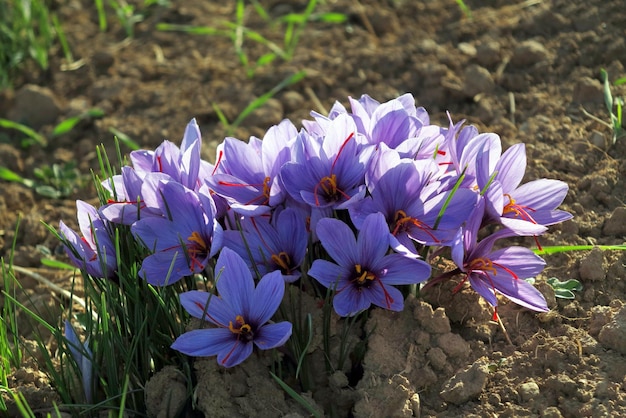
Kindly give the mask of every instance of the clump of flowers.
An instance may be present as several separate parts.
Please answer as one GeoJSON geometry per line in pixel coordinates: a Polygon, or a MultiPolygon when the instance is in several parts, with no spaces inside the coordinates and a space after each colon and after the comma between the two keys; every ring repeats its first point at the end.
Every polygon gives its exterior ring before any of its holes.
{"type": "Polygon", "coordinates": [[[204,277],[204,288],[180,293],[180,301],[187,312],[207,327],[178,335],[171,348],[191,356],[214,356],[226,368],[242,363],[254,350],[283,346],[293,332],[289,317],[280,307],[287,288],[308,289],[319,299],[330,298],[336,314],[349,318],[374,307],[399,311],[409,290],[442,282],[456,276],[463,277],[456,290],[467,283],[498,311],[498,293],[531,310],[542,312],[549,310],[542,294],[524,279],[538,275],[546,263],[528,248],[506,245],[504,239],[519,236],[537,237],[547,231],[548,226],[571,219],[571,214],[557,209],[566,196],[568,185],[558,180],[537,180],[520,185],[527,165],[524,144],[514,145],[503,153],[500,138],[494,133],[479,133],[476,128],[459,123],[440,126],[431,123],[426,109],[415,106],[414,97],[406,94],[382,104],[366,95],[350,100],[351,112],[337,102],[327,116],[314,113],[299,131],[288,119],[269,129],[264,138],[252,137],[246,142],[229,137],[218,147],[215,166],[200,159],[201,135],[195,120],[189,122],[180,148],[167,141],[154,151],[133,151],[130,156],[132,164],[101,184],[110,197],[98,210],[80,202],[78,207],[83,239],[61,223],[62,236],[72,260],[91,275],[108,276],[116,267],[110,232],[115,225],[129,226],[130,236],[146,248],[137,278],[155,286],[168,286],[185,278],[204,277]],[[448,254],[456,268],[433,278],[429,263],[432,256],[448,254]]]}

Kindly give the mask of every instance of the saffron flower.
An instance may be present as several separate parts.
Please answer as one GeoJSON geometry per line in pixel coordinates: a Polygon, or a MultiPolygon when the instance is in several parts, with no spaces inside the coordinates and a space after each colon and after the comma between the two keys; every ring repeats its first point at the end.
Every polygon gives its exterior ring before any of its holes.
{"type": "Polygon", "coordinates": [[[151,284],[159,286],[168,285],[179,281],[182,277],[202,272],[205,268],[210,258],[220,250],[222,239],[222,229],[215,219],[215,204],[206,194],[199,194],[174,181],[161,183],[159,190],[162,197],[160,203],[162,212],[169,217],[150,217],[139,220],[132,225],[131,230],[134,236],[154,253],[143,260],[139,275],[151,284]]]}
{"type": "Polygon", "coordinates": [[[283,210],[274,212],[271,220],[265,216],[241,219],[242,231],[228,230],[224,232],[224,246],[234,250],[246,261],[252,272],[262,275],[272,271],[279,270],[283,276],[286,282],[293,282],[300,278],[301,274],[299,268],[305,257],[308,241],[308,235],[306,229],[306,222],[301,213],[291,208],[287,208],[283,210]]]}
{"type": "Polygon", "coordinates": [[[97,210],[91,205],[78,199],[76,203],[79,228],[82,233],[82,237],[61,221],[59,225],[60,234],[64,241],[65,250],[70,259],[75,265],[94,277],[109,278],[115,274],[117,263],[115,246],[111,238],[110,226],[107,221],[101,218],[97,210]]]}
{"type": "Polygon", "coordinates": [[[356,240],[350,227],[338,219],[327,218],[321,219],[317,224],[317,234],[324,248],[335,263],[320,259],[314,261],[308,273],[325,287],[335,290],[333,305],[336,312],[341,316],[352,316],[368,308],[373,304],[389,310],[398,311],[403,309],[404,299],[400,291],[392,286],[420,283],[428,278],[431,270],[429,265],[423,261],[398,254],[386,255],[389,248],[389,230],[383,214],[375,213],[366,217],[356,240]]]}
{"type": "Polygon", "coordinates": [[[220,254],[215,269],[217,282],[216,286],[219,297],[206,292],[194,291],[185,292],[180,295],[181,304],[193,316],[216,326],[212,328],[192,330],[181,335],[172,343],[172,348],[187,355],[200,357],[217,355],[217,362],[224,367],[232,367],[241,363],[251,355],[255,346],[263,350],[275,348],[283,345],[292,334],[292,324],[286,321],[275,323],[270,322],[271,317],[275,314],[282,300],[285,289],[285,283],[279,271],[266,274],[255,287],[253,278],[246,264],[238,254],[228,248],[224,248],[220,254]]]}
{"type": "Polygon", "coordinates": [[[465,221],[477,201],[478,194],[468,189],[438,192],[438,182],[433,182],[432,178],[438,168],[434,160],[417,160],[401,159],[395,151],[386,149],[386,145],[382,144],[377,153],[378,157],[374,169],[369,170],[366,179],[370,195],[349,208],[351,219],[358,229],[369,214],[379,212],[385,216],[389,228],[391,244],[395,251],[410,254],[416,254],[415,243],[426,245],[446,245],[454,238],[458,229],[465,221]]]}
{"type": "Polygon", "coordinates": [[[494,251],[493,246],[498,239],[515,236],[515,232],[508,229],[503,229],[494,233],[478,242],[477,237],[484,207],[484,200],[480,200],[475,213],[471,216],[463,233],[459,232],[457,239],[452,246],[452,259],[466,276],[457,287],[457,291],[468,280],[473,289],[477,292],[495,308],[494,315],[497,319],[497,310],[498,302],[496,296],[496,291],[516,303],[532,310],[545,312],[549,310],[544,297],[539,291],[524,279],[534,277],[542,271],[546,262],[527,248],[516,246],[505,247],[494,251]]]}
{"type": "Polygon", "coordinates": [[[232,138],[226,138],[223,143],[218,149],[218,161],[213,175],[207,179],[207,183],[212,191],[226,199],[232,209],[237,212],[249,216],[256,216],[267,212],[284,201],[286,194],[279,176],[280,169],[283,164],[291,160],[292,151],[297,133],[295,126],[287,119],[279,124],[270,128],[262,140],[252,136],[248,143],[232,138]]]}
{"type": "Polygon", "coordinates": [[[81,344],[75,331],[68,319],[64,321],[64,331],[71,356],[74,360],[79,370],[81,378],[86,402],[91,405],[93,398],[93,376],[94,372],[92,358],[93,360],[93,354],[89,347],[89,343],[88,339],[82,344],[81,344]]]}
{"type": "Polygon", "coordinates": [[[504,152],[491,169],[485,167],[484,158],[477,161],[478,187],[492,189],[487,194],[486,217],[490,220],[494,220],[513,230],[519,235],[538,235],[545,232],[547,226],[566,221],[572,218],[571,214],[565,211],[556,209],[564,200],[568,191],[568,185],[564,182],[552,179],[539,179],[520,185],[525,173],[526,165],[525,145],[520,143],[512,146],[504,152]]]}
{"type": "Polygon", "coordinates": [[[303,143],[305,159],[303,161],[291,162],[284,164],[281,171],[281,177],[287,191],[296,201],[307,204],[316,209],[345,209],[352,202],[363,198],[366,190],[364,182],[366,166],[371,154],[372,147],[363,147],[357,141],[358,134],[353,120],[346,115],[340,115],[335,119],[331,121],[325,136],[319,136],[307,134],[300,137],[303,143]]]}
{"type": "Polygon", "coordinates": [[[192,190],[198,191],[213,169],[211,165],[201,159],[201,134],[196,120],[192,119],[187,125],[180,148],[170,141],[164,141],[155,151],[141,150],[131,151],[130,158],[134,168],[141,178],[151,172],[163,173],[192,190]]]}

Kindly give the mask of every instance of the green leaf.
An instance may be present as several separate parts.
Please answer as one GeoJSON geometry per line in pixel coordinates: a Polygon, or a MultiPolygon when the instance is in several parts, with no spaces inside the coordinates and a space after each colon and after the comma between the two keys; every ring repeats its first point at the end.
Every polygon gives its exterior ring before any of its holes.
{"type": "Polygon", "coordinates": [[[547,283],[554,289],[555,293],[555,297],[565,299],[574,299],[575,297],[574,291],[578,291],[582,290],[583,286],[579,281],[574,279],[570,279],[565,281],[560,281],[557,277],[552,277],[547,280],[547,283]]]}
{"type": "Polygon", "coordinates": [[[44,258],[40,260],[41,264],[47,267],[55,268],[59,269],[68,270],[74,270],[77,268],[74,266],[57,260],[45,258],[44,258]]]}
{"type": "Polygon", "coordinates": [[[317,14],[311,17],[311,20],[318,21],[326,23],[333,23],[337,24],[347,22],[348,18],[346,14],[333,12],[329,12],[325,13],[317,14]]]}
{"type": "Polygon", "coordinates": [[[600,69],[601,77],[603,81],[603,92],[605,104],[610,114],[613,115],[613,99],[608,78],[608,74],[605,69],[600,69]]]}
{"type": "Polygon", "coordinates": [[[297,402],[302,406],[312,415],[316,418],[321,417],[320,413],[308,403],[306,399],[296,392],[279,377],[270,371],[270,374],[287,394],[293,398],[297,402]]]}
{"type": "Polygon", "coordinates": [[[0,127],[17,130],[26,135],[37,143],[42,146],[46,146],[47,142],[46,138],[29,127],[19,123],[9,120],[0,118],[0,127]]]}
{"type": "Polygon", "coordinates": [[[53,199],[57,199],[61,197],[62,193],[58,190],[48,185],[39,185],[34,188],[35,191],[39,194],[45,197],[53,199]]]}
{"type": "Polygon", "coordinates": [[[624,84],[626,84],[626,77],[622,77],[614,81],[613,85],[618,86],[624,84]]]}
{"type": "Polygon", "coordinates": [[[11,170],[5,167],[0,166],[0,179],[7,181],[13,182],[24,183],[26,179],[25,179],[18,174],[11,170]]]}
{"type": "Polygon", "coordinates": [[[260,67],[267,65],[274,61],[275,57],[276,59],[276,54],[270,52],[263,55],[258,59],[256,64],[259,68],[260,67]]]}
{"type": "Polygon", "coordinates": [[[76,116],[68,118],[60,123],[54,128],[52,133],[53,137],[57,137],[70,131],[82,120],[92,117],[93,118],[97,118],[101,117],[105,114],[103,110],[97,108],[93,108],[76,116]]]}
{"type": "Polygon", "coordinates": [[[130,149],[132,150],[136,150],[140,149],[140,145],[136,142],[126,134],[113,127],[110,127],[109,130],[116,138],[130,149]]]}

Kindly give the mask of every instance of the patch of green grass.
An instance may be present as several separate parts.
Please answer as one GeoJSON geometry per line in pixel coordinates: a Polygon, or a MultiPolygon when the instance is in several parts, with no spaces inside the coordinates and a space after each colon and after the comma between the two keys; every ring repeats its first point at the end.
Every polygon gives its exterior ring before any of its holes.
{"type": "Polygon", "coordinates": [[[93,0],[98,14],[99,29],[103,32],[107,30],[109,25],[107,14],[107,10],[111,10],[124,30],[127,37],[133,38],[136,24],[141,22],[150,14],[152,9],[156,6],[169,7],[169,0],[145,0],[138,6],[130,3],[125,0],[93,0]]]}
{"type": "Polygon", "coordinates": [[[304,78],[307,74],[303,71],[300,71],[288,77],[275,86],[270,90],[248,104],[238,116],[231,122],[227,118],[223,112],[215,102],[212,105],[220,121],[226,129],[227,136],[231,136],[244,119],[257,109],[261,107],[271,98],[281,90],[295,84],[304,78]]]}
{"type": "MultiPolygon", "coordinates": [[[[624,128],[623,112],[624,104],[624,97],[614,97],[612,94],[608,74],[603,68],[601,71],[601,75],[603,82],[603,89],[605,105],[609,114],[610,122],[608,125],[612,131],[612,143],[615,144],[617,140],[626,137],[626,131],[624,128]]],[[[612,85],[616,86],[626,83],[626,76],[615,81],[612,85]]]]}
{"type": "MultiPolygon", "coordinates": [[[[63,164],[45,164],[33,170],[33,178],[26,178],[4,166],[0,165],[0,180],[19,183],[34,190],[41,196],[54,199],[67,197],[86,186],[91,176],[81,174],[74,160],[63,164]]],[[[25,125],[5,119],[0,119],[0,127],[16,130],[24,136],[19,140],[21,148],[35,145],[46,146],[49,139],[25,125]]],[[[55,138],[68,133],[82,120],[104,116],[103,110],[94,108],[83,113],[60,122],[52,131],[51,138],[55,138]]]]}
{"type": "Polygon", "coordinates": [[[27,187],[32,189],[41,196],[53,199],[57,199],[67,197],[81,189],[86,185],[90,177],[80,173],[76,166],[76,162],[72,161],[67,163],[61,164],[43,165],[34,169],[34,179],[26,178],[15,172],[5,167],[0,166],[0,179],[6,181],[19,183],[27,187]]]}
{"type": "MultiPolygon", "coordinates": [[[[49,51],[57,36],[61,32],[60,25],[56,25],[45,0],[14,0],[10,1],[0,1],[0,89],[11,86],[15,77],[28,61],[34,61],[41,69],[46,70],[49,65],[49,51]]],[[[64,50],[69,51],[66,43],[64,50]]]]}
{"type": "Polygon", "coordinates": [[[269,15],[258,1],[251,1],[251,5],[257,15],[267,22],[270,30],[279,26],[282,34],[282,44],[277,44],[261,33],[246,26],[245,18],[246,14],[246,5],[244,0],[237,0],[234,21],[227,21],[221,22],[220,27],[184,25],[161,23],[156,26],[158,30],[167,31],[181,31],[191,34],[217,36],[230,38],[239,61],[245,69],[248,77],[252,78],[257,70],[272,63],[277,57],[287,62],[293,58],[302,32],[309,22],[341,23],[347,21],[347,16],[340,13],[315,13],[318,0],[309,0],[305,9],[300,13],[290,13],[272,21],[269,15]],[[254,60],[245,45],[246,40],[261,45],[268,51],[254,60]]]}

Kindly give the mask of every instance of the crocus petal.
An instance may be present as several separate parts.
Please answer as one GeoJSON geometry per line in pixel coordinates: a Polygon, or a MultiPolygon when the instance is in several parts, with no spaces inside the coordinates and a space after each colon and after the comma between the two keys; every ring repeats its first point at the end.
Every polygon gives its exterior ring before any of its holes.
{"type": "Polygon", "coordinates": [[[248,358],[252,354],[253,350],[253,346],[252,342],[246,343],[236,340],[228,352],[224,351],[218,353],[217,359],[218,363],[225,367],[229,368],[238,365],[248,358]]]}
{"type": "Polygon", "coordinates": [[[517,204],[537,210],[540,209],[547,209],[552,210],[559,206],[567,195],[568,187],[567,183],[558,180],[548,179],[538,179],[522,185],[512,192],[511,196],[516,200],[517,204]]]}
{"type": "Polygon", "coordinates": [[[497,299],[495,294],[493,285],[487,282],[488,278],[484,277],[484,273],[472,272],[469,277],[470,284],[475,291],[479,294],[490,304],[495,307],[498,305],[497,299]]]}
{"type": "Polygon", "coordinates": [[[81,375],[82,384],[86,400],[88,403],[92,403],[93,393],[92,387],[93,383],[93,365],[92,361],[93,355],[88,345],[88,340],[81,344],[76,334],[74,329],[69,321],[65,320],[64,332],[71,355],[78,367],[81,375]]]}
{"type": "Polygon", "coordinates": [[[178,281],[183,277],[196,272],[190,268],[183,250],[179,248],[178,250],[163,252],[157,252],[145,258],[142,263],[142,266],[139,272],[139,277],[143,278],[149,283],[155,286],[161,286],[170,285],[178,281]]]}
{"type": "Polygon", "coordinates": [[[340,281],[344,280],[349,275],[349,271],[346,268],[330,262],[326,260],[317,259],[313,263],[307,274],[314,278],[324,286],[332,289],[341,288],[340,281]]]}
{"type": "Polygon", "coordinates": [[[254,282],[251,273],[243,259],[234,251],[226,247],[222,249],[215,267],[215,273],[217,282],[216,287],[221,297],[229,302],[237,315],[245,315],[249,314],[254,292],[254,282]]]}
{"type": "MultiPolygon", "coordinates": [[[[180,235],[183,231],[172,222],[163,218],[145,218],[134,223],[131,227],[131,233],[151,251],[164,251],[173,248],[180,247],[187,237],[183,237],[180,235]]],[[[191,231],[184,231],[190,234],[191,231]]]]}
{"type": "Polygon", "coordinates": [[[500,274],[499,266],[504,266],[510,271],[514,273],[519,279],[534,277],[543,271],[546,263],[542,258],[538,256],[531,250],[524,247],[512,246],[495,251],[489,255],[489,259],[494,263],[494,267],[498,270],[498,274],[500,274]]]}
{"type": "Polygon", "coordinates": [[[353,288],[355,287],[349,285],[343,290],[335,294],[333,298],[333,307],[337,314],[343,317],[349,316],[353,316],[371,306],[371,302],[366,292],[360,292],[353,288]]]}
{"type": "Polygon", "coordinates": [[[291,335],[292,333],[292,324],[288,322],[284,321],[279,323],[267,324],[259,328],[255,334],[254,343],[261,349],[265,350],[275,348],[284,345],[291,335]]]}
{"type": "Polygon", "coordinates": [[[181,304],[190,315],[196,318],[201,319],[222,327],[228,327],[229,323],[237,314],[233,312],[229,304],[219,297],[208,292],[194,290],[181,293],[179,297],[181,304]]]}
{"type": "Polygon", "coordinates": [[[401,311],[404,306],[404,298],[401,292],[397,288],[388,285],[380,280],[378,280],[367,289],[362,291],[369,299],[371,303],[382,308],[394,311],[401,311]]]}
{"type": "Polygon", "coordinates": [[[501,183],[504,193],[509,193],[516,189],[521,182],[525,173],[525,169],[527,164],[526,157],[525,144],[519,143],[508,148],[502,155],[497,163],[494,170],[498,173],[495,178],[501,183]]]}
{"type": "Polygon", "coordinates": [[[385,285],[395,285],[416,284],[428,279],[430,277],[431,269],[429,265],[422,260],[413,259],[400,254],[392,254],[384,257],[380,263],[376,265],[377,269],[381,274],[380,278],[385,285]]]}
{"type": "Polygon", "coordinates": [[[514,302],[529,309],[537,311],[545,312],[549,311],[546,300],[539,290],[524,280],[521,279],[517,280],[499,280],[495,282],[496,290],[514,302]]]}
{"type": "Polygon", "coordinates": [[[386,222],[384,215],[380,213],[373,213],[366,218],[358,235],[357,242],[359,260],[367,260],[370,265],[376,265],[384,256],[389,248],[389,228],[386,222]]]}
{"type": "Polygon", "coordinates": [[[532,215],[533,219],[539,224],[548,226],[551,225],[569,220],[573,218],[573,215],[565,211],[559,210],[541,210],[535,211],[532,215]]]}
{"type": "Polygon", "coordinates": [[[199,329],[186,332],[179,336],[170,347],[187,355],[199,357],[216,355],[224,352],[228,353],[237,341],[236,336],[227,328],[212,328],[208,329],[199,329]]]}
{"type": "Polygon", "coordinates": [[[255,303],[250,306],[249,311],[249,317],[245,319],[260,326],[270,320],[279,307],[283,297],[285,289],[285,283],[280,271],[274,271],[264,276],[258,283],[253,296],[255,303]]]}
{"type": "Polygon", "coordinates": [[[333,260],[339,264],[345,266],[352,266],[356,264],[359,259],[356,240],[352,231],[345,223],[339,220],[331,218],[326,218],[318,221],[316,228],[316,232],[324,248],[333,260]]]}

